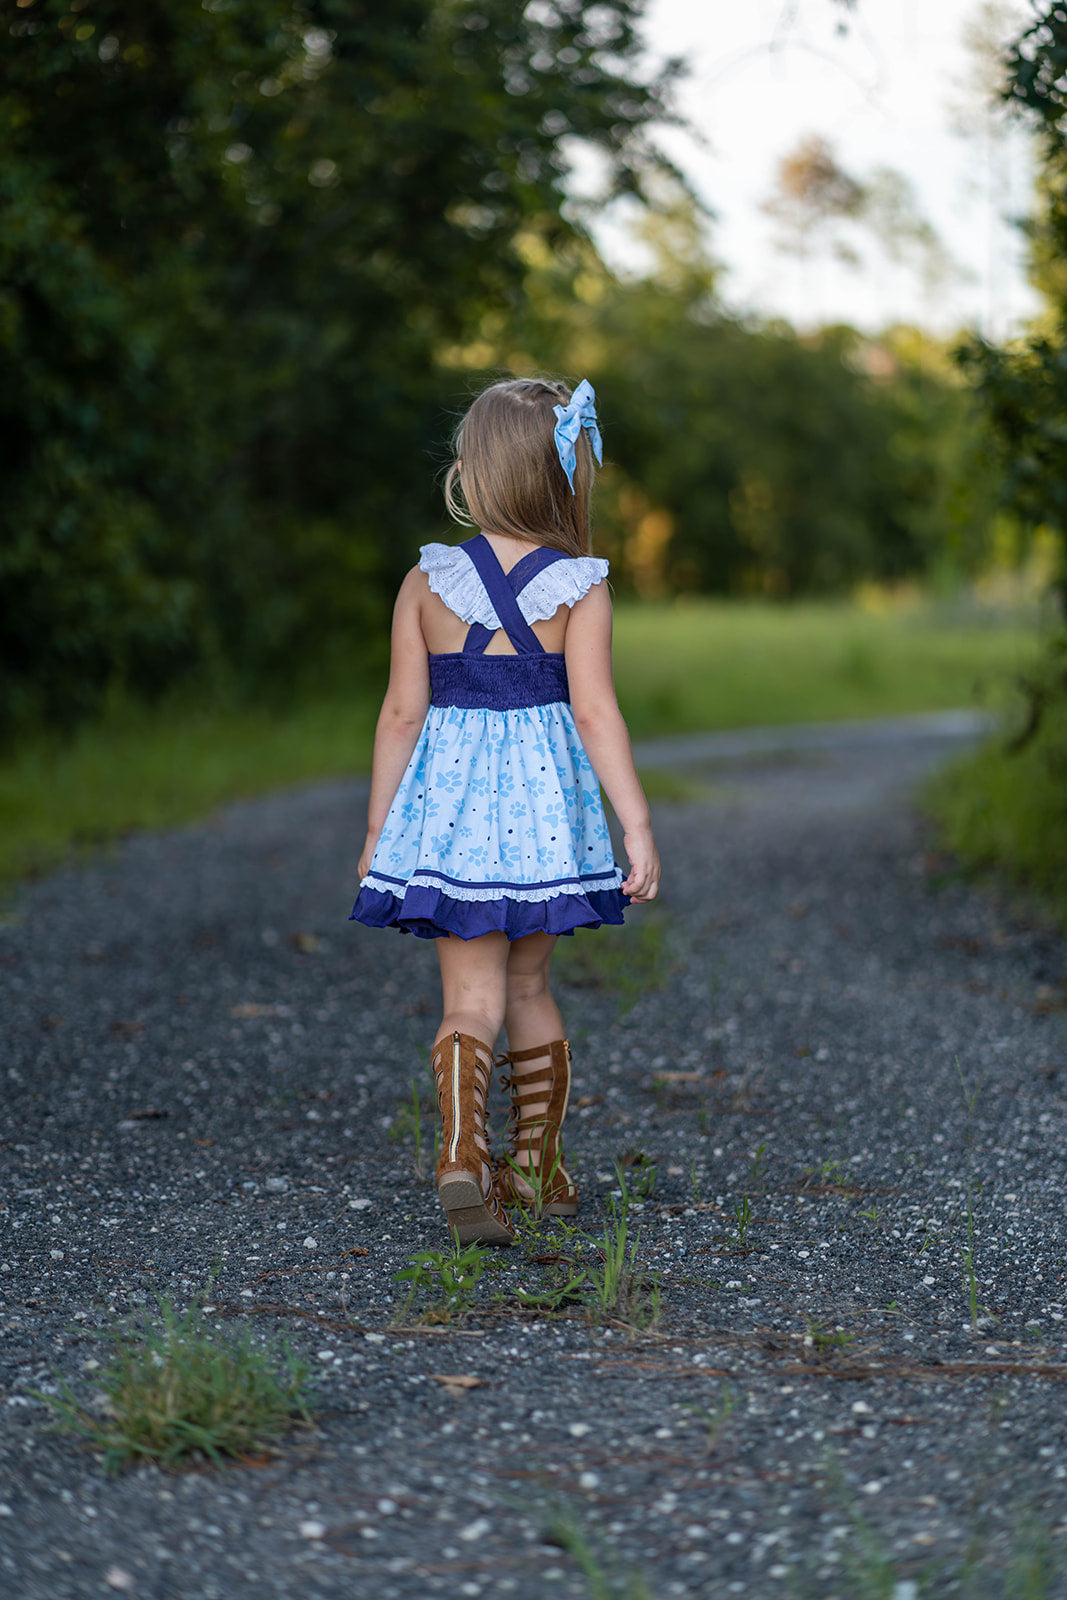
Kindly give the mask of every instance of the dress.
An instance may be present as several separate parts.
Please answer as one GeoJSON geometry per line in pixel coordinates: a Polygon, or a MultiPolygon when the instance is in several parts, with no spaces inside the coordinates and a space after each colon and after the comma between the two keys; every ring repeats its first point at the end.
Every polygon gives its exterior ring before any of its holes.
{"type": "Polygon", "coordinates": [[[607,574],[607,563],[539,547],[504,573],[488,541],[480,534],[458,546],[423,546],[420,563],[433,591],[470,626],[462,652],[429,656],[431,705],[410,762],[395,795],[351,916],[369,926],[394,926],[428,939],[455,933],[466,940],[499,929],[512,940],[539,931],[556,934],[623,921],[622,873],[614,860],[598,783],[574,725],[563,654],[546,653],[529,623],[551,617],[562,603],[572,605],[607,574]],[[501,626],[518,654],[486,656],[486,644],[501,626]]]}

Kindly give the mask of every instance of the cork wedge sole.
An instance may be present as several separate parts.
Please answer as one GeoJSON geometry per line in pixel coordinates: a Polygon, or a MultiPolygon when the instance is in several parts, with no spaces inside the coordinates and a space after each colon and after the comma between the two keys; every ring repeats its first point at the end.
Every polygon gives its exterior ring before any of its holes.
{"type": "Polygon", "coordinates": [[[496,1245],[511,1245],[514,1235],[491,1212],[477,1180],[472,1174],[457,1172],[442,1177],[438,1184],[438,1192],[448,1226],[461,1245],[476,1243],[496,1245]]]}

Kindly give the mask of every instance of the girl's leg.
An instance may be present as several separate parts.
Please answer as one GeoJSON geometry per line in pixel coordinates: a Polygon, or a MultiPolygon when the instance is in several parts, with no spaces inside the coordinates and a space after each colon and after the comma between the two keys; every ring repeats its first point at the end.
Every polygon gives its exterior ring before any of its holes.
{"type": "Polygon", "coordinates": [[[536,933],[513,942],[508,953],[507,968],[505,1021],[510,1052],[522,1051],[563,1037],[563,1023],[549,986],[549,971],[557,937],[544,933],[536,933]]]}
{"type": "Polygon", "coordinates": [[[535,1203],[547,1214],[572,1215],[578,1208],[578,1192],[563,1163],[561,1132],[571,1089],[569,1047],[563,1036],[563,1023],[549,987],[549,971],[556,937],[541,933],[513,942],[508,956],[506,1022],[508,1036],[512,1114],[508,1138],[510,1164],[498,1172],[497,1188],[507,1203],[535,1203]]]}
{"type": "Polygon", "coordinates": [[[506,1000],[507,940],[501,932],[465,942],[453,936],[436,940],[442,983],[444,1013],[431,1058],[442,1121],[442,1145],[436,1173],[439,1196],[450,1228],[460,1243],[510,1244],[513,1233],[502,1197],[496,1194],[486,1131],[486,1105],[494,1061],[494,1045],[503,1021],[506,1000]]]}
{"type": "Polygon", "coordinates": [[[473,1036],[492,1050],[504,1021],[508,981],[508,940],[502,931],[466,941],[453,935],[435,940],[440,968],[443,998],[443,1017],[434,1045],[456,1032],[473,1036]]]}

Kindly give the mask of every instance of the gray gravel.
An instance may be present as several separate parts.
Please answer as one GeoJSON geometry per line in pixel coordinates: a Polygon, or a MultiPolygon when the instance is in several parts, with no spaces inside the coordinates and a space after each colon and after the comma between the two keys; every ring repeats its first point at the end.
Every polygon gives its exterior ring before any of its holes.
{"type": "Polygon", "coordinates": [[[0,1595],[49,1600],[127,1592],[160,1600],[618,1594],[724,1596],[1067,1596],[1067,1225],[1064,1215],[1067,1054],[1062,942],[1032,914],[962,882],[936,853],[909,800],[918,780],[974,730],[907,719],[893,730],[734,746],[698,741],[645,752],[686,770],[695,798],[657,809],[667,877],[656,937],[633,915],[614,968],[569,943],[559,964],[578,1077],[569,1143],[590,1236],[604,1229],[619,1154],[641,1152],[656,1163],[656,1192],[632,1212],[642,1263],[662,1280],[658,1328],[596,1324],[578,1307],[555,1319],[518,1309],[516,1290],[538,1291],[557,1269],[532,1257],[577,1248],[561,1229],[493,1258],[469,1315],[448,1326],[397,1325],[402,1298],[393,1277],[414,1250],[446,1244],[433,1186],[419,1180],[400,1110],[424,1066],[437,1003],[433,946],[347,924],[365,789],[337,782],[232,807],[195,830],[128,840],[108,858],[29,887],[0,927],[5,1042],[0,1253],[0,1595]],[[107,1480],[92,1453],[53,1431],[34,1391],[66,1377],[88,1396],[105,1328],[162,1290],[184,1304],[208,1286],[218,1325],[286,1336],[318,1371],[317,1420],[263,1464],[172,1476],[145,1469],[107,1480]],[[587,1541],[607,1585],[598,1589],[552,1531],[562,1515],[587,1541]],[[634,980],[634,965],[657,954],[661,988],[634,980]],[[435,1379],[443,1373],[484,1380],[458,1396],[435,1379]],[[736,1212],[748,1199],[748,1251],[738,1250],[736,1212]]]}

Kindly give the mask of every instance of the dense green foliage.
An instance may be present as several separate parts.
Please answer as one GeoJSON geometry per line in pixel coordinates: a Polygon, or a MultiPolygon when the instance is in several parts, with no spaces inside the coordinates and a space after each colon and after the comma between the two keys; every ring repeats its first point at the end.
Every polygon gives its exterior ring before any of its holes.
{"type": "MultiPolygon", "coordinates": [[[[1063,471],[1067,444],[1067,4],[1057,0],[1020,37],[1009,55],[1005,99],[1036,127],[1041,147],[1037,211],[1028,224],[1035,281],[1045,296],[1046,312],[1028,336],[1003,349],[976,342],[964,354],[980,378],[1008,475],[1006,489],[1014,508],[1029,525],[1049,527],[1062,538],[1067,534],[1067,474],[1063,471]]],[[[1061,591],[1067,600],[1066,574],[1061,574],[1061,591]]]]}
{"type": "Polygon", "coordinates": [[[502,0],[144,0],[28,0],[0,23],[0,419],[8,449],[0,483],[0,653],[5,723],[78,715],[116,682],[149,690],[221,664],[262,685],[299,675],[331,646],[380,633],[385,603],[418,535],[432,522],[431,477],[462,379],[436,365],[441,343],[463,337],[487,303],[514,309],[522,297],[521,224],[551,243],[570,232],[561,215],[566,137],[578,136],[606,153],[618,187],[637,187],[651,158],[641,130],[661,109],[666,82],[640,85],[634,69],[641,0],[609,0],[585,17],[579,0],[552,0],[524,10],[502,0]]]}
{"type": "Polygon", "coordinates": [[[1035,281],[1045,296],[1045,313],[1027,336],[1002,349],[975,343],[963,354],[980,381],[1004,464],[1006,500],[1023,524],[1056,535],[1061,560],[1057,586],[1061,606],[1059,628],[1039,661],[1019,679],[1020,699],[1014,728],[942,779],[931,796],[948,841],[967,863],[1005,868],[1015,879],[1048,895],[1061,917],[1067,919],[1067,635],[1064,631],[1067,573],[1063,555],[1067,525],[1067,189],[1067,4],[1056,0],[1023,33],[1008,56],[1005,98],[1036,126],[1042,147],[1037,210],[1029,225],[1035,281]]]}

